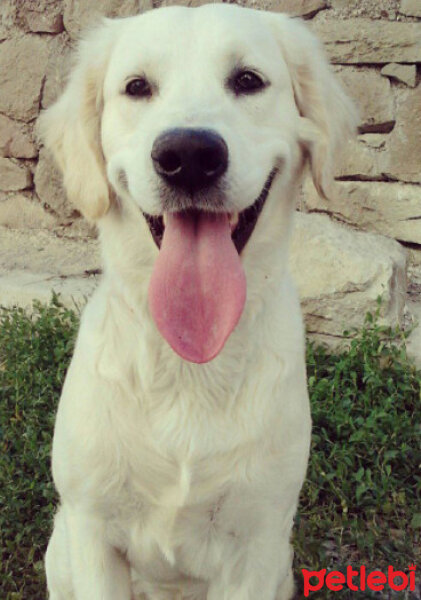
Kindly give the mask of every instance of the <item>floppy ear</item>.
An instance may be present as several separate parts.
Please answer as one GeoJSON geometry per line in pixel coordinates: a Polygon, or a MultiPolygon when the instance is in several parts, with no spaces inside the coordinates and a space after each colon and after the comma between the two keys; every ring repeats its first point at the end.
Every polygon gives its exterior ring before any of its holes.
{"type": "Polygon", "coordinates": [[[41,114],[37,127],[41,139],[52,152],[63,175],[63,182],[69,199],[88,220],[95,220],[107,213],[110,203],[110,195],[105,173],[105,164],[100,141],[100,127],[103,99],[102,91],[105,71],[111,44],[111,22],[106,20],[102,26],[90,32],[88,36],[79,43],[76,61],[65,90],[57,102],[41,114]]]}
{"type": "Polygon", "coordinates": [[[342,89],[319,41],[301,20],[287,17],[283,15],[272,15],[277,22],[277,33],[290,73],[295,96],[295,101],[301,115],[300,140],[308,153],[314,185],[321,196],[326,197],[333,178],[335,160],[346,145],[348,139],[356,129],[358,122],[358,113],[355,106],[342,89]]]}

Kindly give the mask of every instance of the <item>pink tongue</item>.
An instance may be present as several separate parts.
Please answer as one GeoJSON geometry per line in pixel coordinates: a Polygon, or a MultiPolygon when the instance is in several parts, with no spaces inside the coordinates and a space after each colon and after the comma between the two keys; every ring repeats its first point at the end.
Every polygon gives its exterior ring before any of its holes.
{"type": "Polygon", "coordinates": [[[212,360],[221,350],[228,337],[235,327],[242,313],[246,296],[246,281],[240,258],[232,241],[229,222],[227,214],[168,214],[161,249],[153,270],[149,288],[149,304],[152,315],[160,332],[176,353],[186,360],[197,363],[203,363],[212,360]]]}

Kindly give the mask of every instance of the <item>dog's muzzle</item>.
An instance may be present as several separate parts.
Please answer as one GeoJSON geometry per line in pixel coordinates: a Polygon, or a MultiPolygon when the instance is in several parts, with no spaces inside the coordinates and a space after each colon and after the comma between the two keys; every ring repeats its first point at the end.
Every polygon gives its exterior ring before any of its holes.
{"type": "MultiPolygon", "coordinates": [[[[269,174],[262,189],[260,194],[253,204],[246,209],[238,213],[238,219],[232,231],[232,239],[239,255],[247,243],[253,231],[264,206],[266,200],[268,196],[274,180],[279,171],[278,167],[274,167],[269,174]]],[[[155,216],[143,213],[147,222],[156,246],[160,248],[165,228],[163,215],[155,216]]]]}

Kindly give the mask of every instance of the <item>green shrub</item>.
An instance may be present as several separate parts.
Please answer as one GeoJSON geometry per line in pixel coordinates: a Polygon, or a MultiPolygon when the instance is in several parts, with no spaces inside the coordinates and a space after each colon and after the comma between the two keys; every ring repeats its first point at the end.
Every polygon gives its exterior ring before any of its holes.
{"type": "Polygon", "coordinates": [[[35,304],[32,318],[21,309],[2,310],[0,320],[0,550],[0,599],[5,600],[44,600],[46,596],[44,588],[43,556],[51,526],[51,520],[54,508],[55,494],[50,475],[50,450],[55,411],[64,377],[71,355],[78,323],[78,317],[75,311],[64,309],[55,297],[49,306],[35,304]]]}
{"type": "MultiPolygon", "coordinates": [[[[349,348],[333,354],[309,342],[307,349],[307,368],[313,420],[312,448],[307,481],[303,489],[295,536],[297,570],[304,568],[315,570],[323,568],[345,569],[348,564],[386,568],[390,564],[403,570],[420,558],[417,533],[420,526],[419,503],[420,481],[419,471],[420,453],[420,397],[421,375],[409,361],[406,352],[404,334],[398,330],[380,326],[376,318],[369,314],[363,327],[352,340],[349,348]]],[[[355,592],[335,593],[335,598],[355,598],[355,592]]],[[[329,598],[319,593],[316,598],[329,598]]]]}

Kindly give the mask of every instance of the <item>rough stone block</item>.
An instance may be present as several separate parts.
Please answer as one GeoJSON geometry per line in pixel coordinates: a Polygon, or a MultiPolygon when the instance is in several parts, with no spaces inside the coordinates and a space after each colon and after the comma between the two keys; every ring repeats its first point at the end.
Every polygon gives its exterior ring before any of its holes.
{"type": "Polygon", "coordinates": [[[421,62],[421,39],[418,23],[396,22],[383,21],[380,23],[366,18],[337,21],[328,20],[312,23],[312,29],[323,39],[328,55],[333,63],[344,64],[383,64],[392,62],[405,63],[421,62]]]}
{"type": "Polygon", "coordinates": [[[89,274],[97,271],[100,261],[98,242],[94,240],[75,240],[58,238],[53,233],[43,230],[36,230],[25,231],[2,228],[0,235],[0,304],[5,305],[31,306],[34,297],[44,302],[49,302],[53,290],[61,294],[61,299],[66,305],[74,307],[75,302],[83,304],[96,286],[99,277],[89,274]]]}
{"type": "Polygon", "coordinates": [[[421,4],[420,0],[402,0],[401,5],[399,11],[403,14],[409,16],[417,17],[421,17],[421,4]]]}
{"type": "Polygon", "coordinates": [[[0,226],[16,229],[51,229],[57,222],[56,218],[44,210],[41,205],[34,200],[22,195],[13,195],[0,202],[0,226]]]}
{"type": "Polygon", "coordinates": [[[421,244],[421,189],[418,185],[384,182],[373,182],[351,181],[337,182],[332,186],[331,197],[327,200],[320,198],[311,181],[307,178],[304,185],[303,200],[308,212],[325,212],[357,228],[379,233],[403,241],[421,244]]]}
{"type": "MultiPolygon", "coordinates": [[[[244,6],[277,12],[283,12],[293,16],[310,17],[314,15],[321,10],[327,8],[327,0],[260,0],[257,2],[253,0],[237,0],[236,4],[244,6]]],[[[223,2],[226,0],[162,0],[159,6],[184,5],[182,6],[197,7],[206,4],[223,2]]]]}
{"type": "Polygon", "coordinates": [[[415,87],[417,78],[416,65],[406,65],[395,63],[391,63],[384,66],[381,70],[381,74],[387,77],[394,79],[403,83],[410,87],[415,87]]]}
{"type": "Polygon", "coordinates": [[[71,64],[72,47],[69,36],[65,33],[53,37],[50,42],[49,47],[49,57],[46,71],[45,82],[43,88],[41,104],[42,108],[46,108],[54,102],[63,90],[68,76],[71,64]]]}
{"type": "Polygon", "coordinates": [[[347,67],[337,71],[338,75],[342,82],[344,87],[349,94],[355,101],[360,112],[360,130],[366,132],[386,132],[391,130],[394,124],[395,119],[394,100],[389,81],[374,70],[363,70],[351,67],[347,67]]]}
{"type": "MultiPolygon", "coordinates": [[[[387,150],[388,148],[387,162],[384,168],[385,173],[390,177],[396,179],[409,182],[421,182],[421,86],[418,86],[415,91],[408,92],[407,95],[401,98],[398,103],[396,125],[388,139],[387,150]]],[[[419,215],[421,215],[421,187],[419,187],[420,201],[419,215]]]]}
{"type": "Polygon", "coordinates": [[[335,176],[339,178],[352,177],[368,180],[381,180],[383,177],[383,167],[385,160],[385,153],[387,136],[379,134],[365,134],[349,141],[343,152],[342,159],[335,172],[335,176]]]}
{"type": "Polygon", "coordinates": [[[78,274],[83,276],[86,271],[98,270],[101,264],[99,245],[98,240],[78,240],[59,238],[52,232],[46,231],[28,231],[16,230],[12,231],[3,229],[0,235],[0,270],[13,268],[34,273],[44,273],[65,277],[78,274]]]}
{"type": "Polygon", "coordinates": [[[9,33],[17,29],[27,32],[46,33],[58,33],[63,30],[62,9],[63,11],[62,0],[1,0],[0,5],[0,31],[3,30],[9,33]]]}
{"type": "Polygon", "coordinates": [[[413,324],[416,324],[408,339],[406,344],[408,355],[413,361],[417,368],[421,370],[421,304],[418,297],[418,302],[408,302],[408,308],[411,315],[413,324]]]}
{"type": "Polygon", "coordinates": [[[278,12],[284,12],[293,16],[311,17],[321,10],[325,9],[328,5],[325,0],[272,0],[268,2],[260,2],[259,4],[261,8],[278,12]]]}
{"type": "Polygon", "coordinates": [[[58,33],[63,31],[63,20],[62,11],[63,9],[61,0],[57,2],[57,0],[31,0],[28,4],[28,0],[17,0],[17,8],[19,16],[26,26],[29,31],[35,32],[58,33]]]}
{"type": "Polygon", "coordinates": [[[48,43],[39,36],[23,36],[25,37],[8,39],[0,45],[0,112],[10,117],[26,121],[31,120],[38,115],[42,84],[48,60],[48,43]]]}
{"type": "Polygon", "coordinates": [[[0,41],[7,39],[8,35],[10,35],[10,31],[14,25],[14,19],[15,11],[14,4],[12,0],[2,0],[0,3],[0,41]]]}
{"type": "Polygon", "coordinates": [[[379,20],[396,20],[397,10],[397,6],[400,0],[329,0],[329,7],[336,12],[330,11],[329,18],[347,19],[354,18],[367,18],[379,20]]]}
{"type": "Polygon", "coordinates": [[[14,191],[23,190],[32,187],[32,175],[28,168],[20,165],[7,158],[0,158],[0,191],[14,191]]]}
{"type": "Polygon", "coordinates": [[[206,0],[161,0],[159,5],[160,7],[177,5],[191,7],[198,7],[204,5],[204,4],[215,3],[215,4],[224,2],[221,0],[210,0],[212,1],[206,0]]]}
{"type": "Polygon", "coordinates": [[[396,241],[377,235],[354,231],[331,221],[327,216],[296,213],[296,224],[292,239],[290,266],[292,274],[297,284],[308,332],[314,334],[332,336],[341,336],[345,330],[361,326],[367,312],[376,310],[378,295],[383,297],[383,317],[386,323],[395,324],[401,321],[405,302],[406,284],[406,251],[396,241]]]}
{"type": "Polygon", "coordinates": [[[29,158],[33,158],[37,156],[38,152],[31,133],[28,128],[21,123],[8,118],[7,116],[0,115],[0,157],[29,158]]]}
{"type": "Polygon", "coordinates": [[[82,30],[96,23],[101,16],[114,17],[135,15],[149,9],[153,8],[153,0],[98,0],[95,2],[84,2],[77,0],[64,0],[64,25],[69,34],[73,38],[77,38],[82,30]]]}

